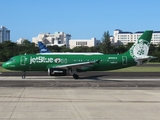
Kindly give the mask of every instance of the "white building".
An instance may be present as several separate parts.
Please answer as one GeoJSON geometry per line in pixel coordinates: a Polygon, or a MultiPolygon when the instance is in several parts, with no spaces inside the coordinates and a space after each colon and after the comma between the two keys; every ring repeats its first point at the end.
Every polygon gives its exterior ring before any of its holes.
{"type": "MultiPolygon", "coordinates": [[[[134,33],[130,32],[125,32],[121,30],[117,29],[115,30],[114,31],[114,35],[113,33],[114,37],[114,43],[124,44],[125,45],[129,43],[130,42],[134,42],[142,35],[144,31],[139,31],[134,33]]],[[[160,42],[160,31],[153,31],[151,43],[154,44],[159,44],[160,42]]]]}
{"type": "Polygon", "coordinates": [[[114,36],[110,36],[110,40],[111,44],[114,44],[114,36]]]}
{"type": "Polygon", "coordinates": [[[21,44],[26,40],[28,40],[24,38],[20,38],[17,40],[17,44],[21,44]]]}
{"type": "Polygon", "coordinates": [[[38,42],[39,41],[43,42],[46,46],[51,46],[56,45],[61,46],[66,45],[66,47],[69,47],[69,40],[71,39],[71,35],[70,34],[66,34],[63,32],[55,32],[55,34],[49,34],[51,33],[44,34],[46,33],[40,34],[36,37],[34,37],[32,38],[32,42],[34,42],[37,46],[38,42]]]}
{"type": "Polygon", "coordinates": [[[93,38],[89,39],[73,39],[69,40],[69,48],[71,49],[75,47],[82,46],[86,46],[91,47],[96,46],[100,44],[100,40],[96,40],[96,38],[93,38]]]}
{"type": "Polygon", "coordinates": [[[6,27],[2,26],[1,25],[0,32],[0,43],[1,43],[5,41],[10,40],[10,29],[9,31],[6,27]]]}

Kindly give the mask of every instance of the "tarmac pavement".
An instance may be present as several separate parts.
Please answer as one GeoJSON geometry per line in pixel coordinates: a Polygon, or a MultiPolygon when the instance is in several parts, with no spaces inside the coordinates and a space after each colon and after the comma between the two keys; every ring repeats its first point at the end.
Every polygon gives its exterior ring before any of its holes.
{"type": "Polygon", "coordinates": [[[148,88],[142,89],[133,89],[131,90],[127,88],[119,89],[113,89],[115,88],[110,89],[103,87],[96,88],[80,87],[73,88],[67,87],[57,87],[59,88],[53,87],[0,87],[0,120],[159,120],[160,116],[160,89],[158,88],[146,89],[148,88]]]}
{"type": "Polygon", "coordinates": [[[21,76],[0,76],[0,120],[159,120],[160,116],[160,79],[159,75],[155,75],[150,73],[147,73],[151,76],[142,76],[134,74],[133,76],[123,76],[123,74],[117,74],[113,75],[87,76],[82,76],[82,79],[74,80],[71,76],[61,77],[39,76],[27,76],[26,79],[22,79],[21,76]]]}

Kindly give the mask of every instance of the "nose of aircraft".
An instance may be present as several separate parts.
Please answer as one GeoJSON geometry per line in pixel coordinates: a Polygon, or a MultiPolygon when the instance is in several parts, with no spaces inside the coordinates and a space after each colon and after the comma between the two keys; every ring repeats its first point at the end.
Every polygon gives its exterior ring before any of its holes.
{"type": "Polygon", "coordinates": [[[6,69],[9,69],[8,63],[6,62],[2,64],[2,67],[6,69]]]}
{"type": "Polygon", "coordinates": [[[6,69],[13,70],[15,69],[15,65],[9,62],[6,62],[2,64],[2,67],[6,69]]]}
{"type": "Polygon", "coordinates": [[[3,63],[2,66],[3,68],[7,68],[6,63],[3,63]]]}

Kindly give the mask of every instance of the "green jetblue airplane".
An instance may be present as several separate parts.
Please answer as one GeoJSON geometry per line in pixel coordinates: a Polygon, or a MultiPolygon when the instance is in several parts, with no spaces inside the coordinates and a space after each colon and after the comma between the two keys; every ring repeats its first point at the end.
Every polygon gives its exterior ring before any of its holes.
{"type": "Polygon", "coordinates": [[[25,76],[26,71],[48,71],[49,76],[60,76],[73,75],[73,78],[78,79],[79,77],[77,73],[79,72],[94,71],[103,71],[119,69],[142,64],[155,57],[149,56],[148,57],[148,53],[153,31],[151,30],[146,30],[140,37],[126,53],[120,54],[112,54],[92,53],[46,53],[32,54],[28,54],[20,55],[12,57],[8,62],[3,63],[2,67],[6,69],[13,70],[22,71],[25,73],[21,76],[24,80],[25,76]]]}

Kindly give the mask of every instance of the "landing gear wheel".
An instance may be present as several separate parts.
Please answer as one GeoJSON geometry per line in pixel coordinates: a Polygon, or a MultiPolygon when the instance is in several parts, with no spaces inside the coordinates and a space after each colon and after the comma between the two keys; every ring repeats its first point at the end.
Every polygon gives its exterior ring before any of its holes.
{"type": "Polygon", "coordinates": [[[26,74],[25,70],[23,76],[22,74],[22,79],[25,79],[26,75],[26,74]]]}
{"type": "Polygon", "coordinates": [[[25,79],[26,76],[25,77],[23,74],[22,79],[25,79]]]}
{"type": "Polygon", "coordinates": [[[75,79],[79,79],[79,76],[77,74],[73,74],[73,78],[75,79]]]}

